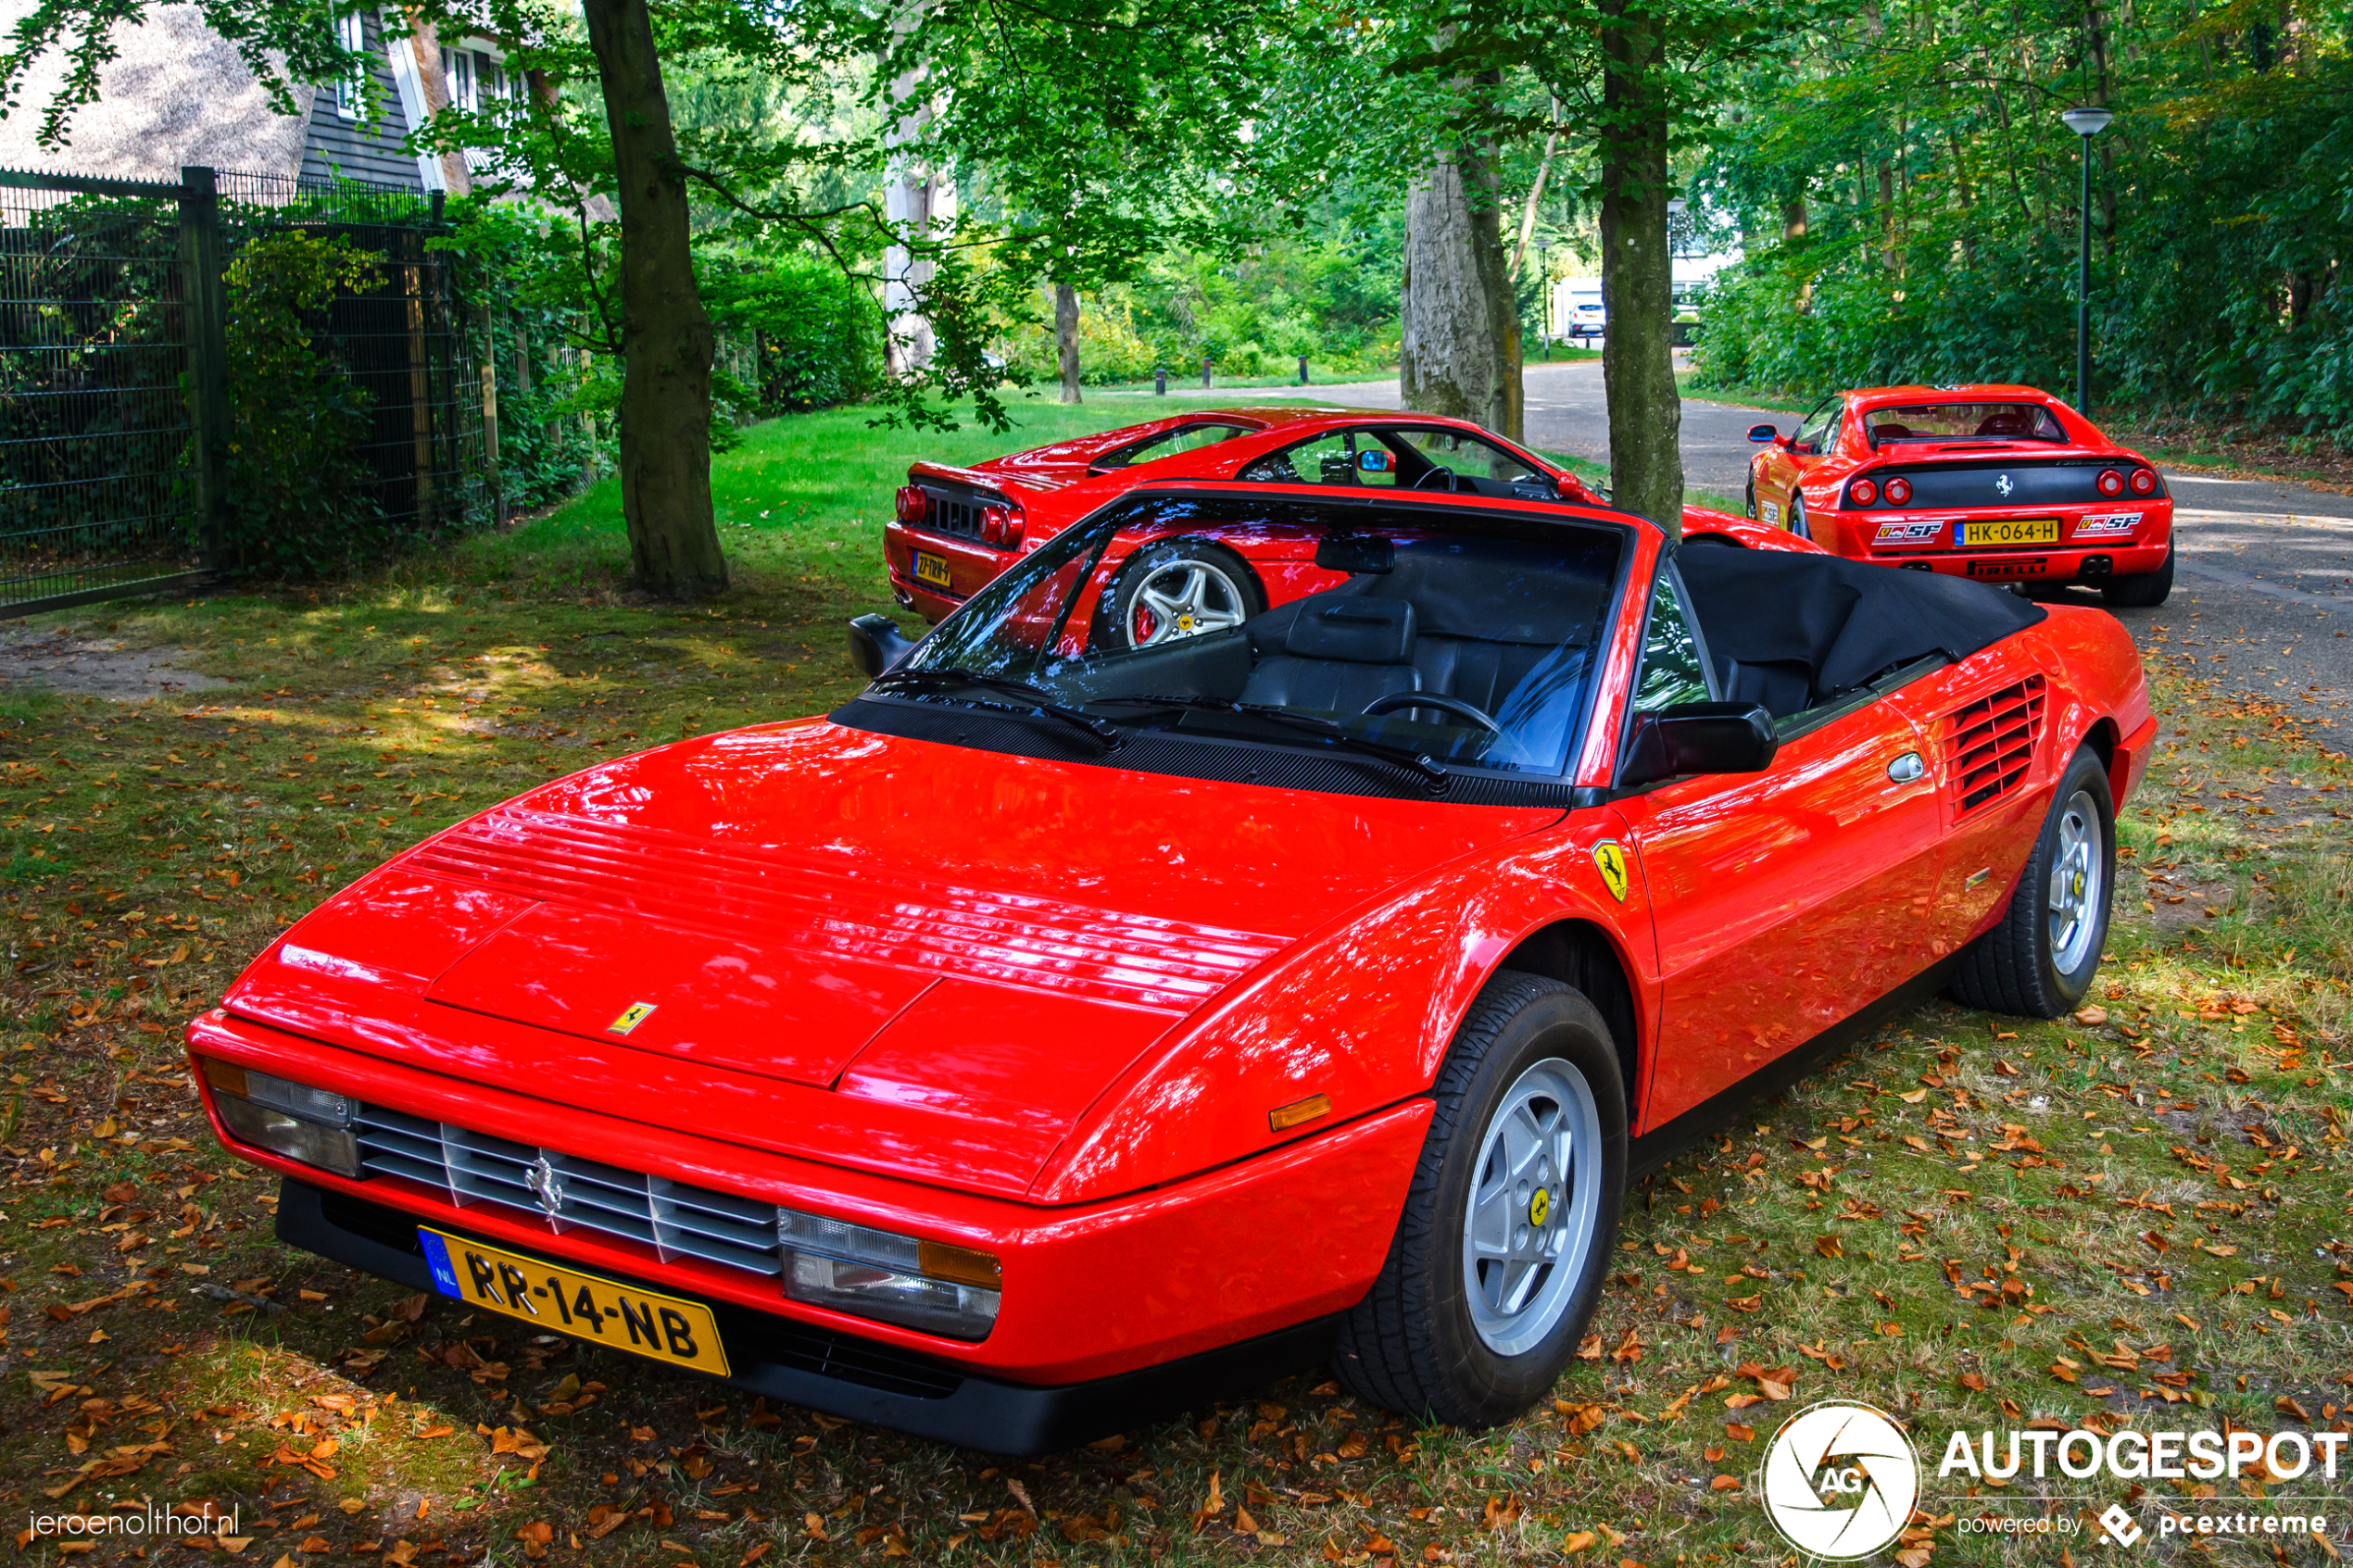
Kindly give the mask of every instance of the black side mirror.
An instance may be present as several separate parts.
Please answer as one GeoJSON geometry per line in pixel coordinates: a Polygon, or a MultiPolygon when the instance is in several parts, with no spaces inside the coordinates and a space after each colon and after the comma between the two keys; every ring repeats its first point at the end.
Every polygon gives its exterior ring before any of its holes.
{"type": "Polygon", "coordinates": [[[1778,751],[1778,738],[1770,713],[1762,706],[1738,702],[1686,703],[1638,715],[1618,782],[1620,788],[1631,788],[1680,776],[1759,772],[1768,769],[1778,751]]]}
{"type": "Polygon", "coordinates": [[[1747,433],[1747,438],[1750,442],[1757,444],[1768,444],[1778,440],[1779,433],[1776,426],[1769,423],[1761,423],[1751,426],[1747,433]]]}
{"type": "Polygon", "coordinates": [[[1388,573],[1394,570],[1394,543],[1387,537],[1364,535],[1327,535],[1318,541],[1314,559],[1317,569],[1352,574],[1388,573]]]}
{"type": "Polygon", "coordinates": [[[915,646],[888,617],[875,612],[852,619],[849,623],[849,654],[852,665],[871,680],[888,670],[915,646]]]}

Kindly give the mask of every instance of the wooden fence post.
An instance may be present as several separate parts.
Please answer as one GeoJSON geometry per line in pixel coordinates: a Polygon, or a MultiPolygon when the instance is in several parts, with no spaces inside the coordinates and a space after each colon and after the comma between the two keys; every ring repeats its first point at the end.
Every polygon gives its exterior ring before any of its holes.
{"type": "Polygon", "coordinates": [[[187,357],[186,394],[191,423],[191,467],[195,483],[202,565],[215,571],[225,566],[225,463],[230,434],[230,413],[227,401],[225,334],[226,307],[219,201],[215,172],[211,167],[182,166],[179,204],[179,242],[187,357]]]}

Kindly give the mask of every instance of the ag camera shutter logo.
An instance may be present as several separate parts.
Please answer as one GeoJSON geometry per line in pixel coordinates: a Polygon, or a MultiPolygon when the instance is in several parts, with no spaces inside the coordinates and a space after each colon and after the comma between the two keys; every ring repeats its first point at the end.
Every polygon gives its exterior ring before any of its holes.
{"type": "Polygon", "coordinates": [[[1764,1461],[1760,1489],[1768,1517],[1783,1538],[1804,1554],[1831,1561],[1851,1561],[1873,1555],[1894,1543],[1911,1519],[1919,1493],[1919,1465],[1906,1436],[1887,1415],[1867,1405],[1833,1400],[1815,1404],[1791,1417],[1773,1436],[1764,1461]]]}

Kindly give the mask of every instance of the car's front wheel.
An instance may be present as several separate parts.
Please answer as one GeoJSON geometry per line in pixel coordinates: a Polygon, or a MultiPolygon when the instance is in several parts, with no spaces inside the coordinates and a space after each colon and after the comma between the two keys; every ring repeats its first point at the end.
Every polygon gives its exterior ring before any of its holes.
{"type": "Polygon", "coordinates": [[[2080,747],[2062,776],[2030,858],[2000,922],[1965,948],[1951,985],[1955,996],[1968,1006],[2027,1017],[2056,1018],[2082,1005],[2102,960],[2115,868],[2113,815],[2108,775],[2096,752],[2080,747]]]}
{"type": "Polygon", "coordinates": [[[1389,1256],[1370,1292],[1345,1318],[1334,1369],[1358,1396],[1404,1414],[1476,1429],[1509,1421],[1547,1394],[1572,1355],[1597,1305],[1624,1194],[1628,1144],[1625,1098],[1612,1035],[1596,1008],[1571,986],[1541,977],[1504,970],[1485,985],[1457,1031],[1434,1091],[1436,1110],[1389,1256]]]}
{"type": "Polygon", "coordinates": [[[1753,476],[1747,483],[1745,489],[1745,515],[1752,520],[1757,519],[1759,515],[1755,482],[1753,476]]]}

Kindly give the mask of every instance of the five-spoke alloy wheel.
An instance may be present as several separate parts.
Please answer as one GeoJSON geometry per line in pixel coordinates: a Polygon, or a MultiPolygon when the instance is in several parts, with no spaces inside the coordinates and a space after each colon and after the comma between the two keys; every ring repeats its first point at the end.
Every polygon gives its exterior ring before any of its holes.
{"type": "Polygon", "coordinates": [[[1610,1027],[1584,995],[1557,980],[1505,970],[1490,979],[1466,1013],[1439,1073],[1429,1128],[1389,1255],[1370,1291],[1344,1318],[1334,1369],[1354,1393],[1394,1411],[1475,1429],[1510,1420],[1547,1393],[1573,1353],[1597,1304],[1623,1198],[1628,1145],[1625,1097],[1610,1027]]]}
{"type": "Polygon", "coordinates": [[[1964,948],[1951,984],[1955,996],[1969,1006],[2022,1016],[2054,1019],[2079,1007],[2088,994],[2102,958],[2108,922],[2115,859],[2111,786],[2104,761],[2087,746],[2077,750],[2062,773],[2037,838],[2001,920],[1964,948]]]}
{"type": "Polygon", "coordinates": [[[1105,621],[1118,646],[1146,648],[1180,638],[1235,629],[1265,608],[1264,593],[1250,568],[1229,549],[1205,540],[1182,538],[1164,541],[1139,550],[1120,571],[1105,598],[1105,621]]]}

